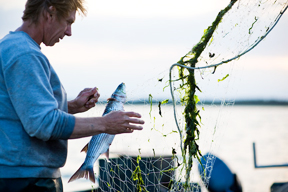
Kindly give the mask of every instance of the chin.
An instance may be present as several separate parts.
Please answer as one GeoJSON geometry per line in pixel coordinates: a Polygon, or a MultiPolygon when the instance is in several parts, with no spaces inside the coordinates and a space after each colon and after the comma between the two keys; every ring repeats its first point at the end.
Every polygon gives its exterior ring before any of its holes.
{"type": "Polygon", "coordinates": [[[57,42],[53,42],[55,43],[43,43],[47,46],[51,46],[50,47],[54,46],[57,42]]]}

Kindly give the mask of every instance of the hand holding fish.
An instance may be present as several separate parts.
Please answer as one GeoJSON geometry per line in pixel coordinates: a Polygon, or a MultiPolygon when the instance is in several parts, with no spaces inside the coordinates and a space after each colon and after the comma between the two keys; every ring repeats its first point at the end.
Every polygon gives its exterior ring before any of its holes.
{"type": "Polygon", "coordinates": [[[74,114],[84,112],[90,109],[95,106],[95,103],[98,102],[98,98],[100,97],[100,93],[99,95],[98,90],[95,86],[95,88],[86,88],[79,93],[77,97],[73,100],[68,102],[68,111],[70,114],[74,114]]]}
{"type": "Polygon", "coordinates": [[[109,159],[109,148],[116,134],[125,133],[131,133],[135,130],[142,130],[143,128],[138,124],[144,124],[144,121],[140,119],[141,115],[137,113],[133,112],[124,112],[124,108],[123,105],[126,101],[126,87],[124,83],[121,83],[113,93],[109,99],[105,109],[102,117],[86,118],[82,118],[76,117],[75,125],[74,130],[70,138],[76,138],[93,135],[91,139],[87,145],[83,149],[87,154],[84,162],[81,166],[71,177],[68,182],[71,182],[77,179],[81,178],[85,178],[90,180],[95,183],[95,177],[93,169],[94,164],[100,155],[103,154],[109,159]]]}
{"type": "Polygon", "coordinates": [[[138,118],[141,118],[141,115],[137,113],[133,112],[115,111],[114,111],[102,117],[105,125],[105,130],[104,132],[109,134],[113,134],[130,133],[134,131],[135,130],[142,130],[143,128],[142,126],[134,125],[137,124],[144,124],[144,121],[138,118]]]}
{"type": "Polygon", "coordinates": [[[118,86],[115,92],[111,96],[111,98],[108,98],[108,102],[105,109],[102,117],[75,117],[75,124],[74,129],[69,139],[81,138],[82,137],[92,136],[103,133],[115,135],[116,134],[127,133],[131,133],[135,130],[142,130],[143,128],[140,124],[144,124],[144,121],[140,119],[141,115],[137,113],[133,112],[124,112],[123,104],[126,102],[126,97],[125,84],[123,83],[118,86]]]}

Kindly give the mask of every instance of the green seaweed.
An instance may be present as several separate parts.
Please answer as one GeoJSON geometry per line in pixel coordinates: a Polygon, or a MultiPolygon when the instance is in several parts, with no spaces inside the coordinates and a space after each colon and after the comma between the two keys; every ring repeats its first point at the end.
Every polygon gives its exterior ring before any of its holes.
{"type": "MultiPolygon", "coordinates": [[[[150,129],[153,130],[154,129],[156,131],[160,133],[163,137],[167,137],[169,135],[175,133],[179,133],[177,131],[173,130],[169,133],[165,134],[159,130],[157,129],[156,128],[154,123],[154,127],[150,129]]],[[[164,124],[161,126],[164,127],[164,124]]]]}
{"type": "Polygon", "coordinates": [[[177,169],[181,164],[179,162],[179,160],[177,156],[176,155],[176,151],[172,146],[172,159],[175,159],[176,157],[177,163],[177,169]]]}
{"type": "Polygon", "coordinates": [[[168,103],[169,99],[167,99],[160,102],[160,100],[158,104],[159,111],[159,115],[162,117],[161,105],[164,104],[168,103]]]}
{"type": "MultiPolygon", "coordinates": [[[[201,91],[196,84],[194,69],[187,69],[188,75],[184,74],[184,67],[178,67],[180,80],[182,80],[182,84],[180,85],[180,89],[186,93],[180,99],[182,105],[185,105],[184,113],[185,121],[185,127],[186,137],[184,140],[184,148],[182,149],[183,163],[185,164],[186,172],[184,188],[188,189],[190,178],[190,174],[193,164],[193,157],[198,159],[201,165],[203,166],[200,160],[201,152],[198,145],[196,141],[199,139],[199,135],[200,133],[199,129],[200,125],[198,119],[202,120],[196,105],[200,101],[196,94],[196,90],[201,91]],[[185,157],[188,156],[188,159],[185,157]]],[[[195,68],[199,57],[206,47],[208,43],[212,41],[212,36],[218,25],[221,21],[223,17],[232,7],[237,0],[231,0],[228,6],[224,9],[220,11],[211,26],[206,29],[198,44],[195,45],[190,52],[189,52],[178,61],[179,64],[189,67],[195,68]]],[[[212,53],[211,56],[215,56],[212,53]]]]}
{"type": "Polygon", "coordinates": [[[148,100],[150,104],[150,112],[149,113],[151,119],[152,106],[152,101],[153,97],[150,93],[148,99],[148,100]]]}
{"type": "Polygon", "coordinates": [[[226,76],[221,79],[218,79],[218,82],[225,80],[228,76],[229,78],[229,74],[226,75],[226,76]]]}
{"type": "Polygon", "coordinates": [[[162,102],[161,104],[160,100],[158,106],[159,110],[159,114],[162,118],[162,113],[161,106],[162,102]]]}
{"type": "Polygon", "coordinates": [[[139,163],[141,159],[141,158],[138,154],[137,161],[137,165],[135,169],[132,174],[132,177],[134,181],[137,181],[136,188],[137,186],[137,192],[141,192],[143,190],[144,192],[148,192],[144,186],[144,182],[141,174],[141,169],[139,165],[139,163]]]}
{"type": "Polygon", "coordinates": [[[258,20],[258,19],[255,15],[255,20],[252,24],[252,25],[249,29],[249,34],[251,34],[251,31],[254,25],[258,20]]]}

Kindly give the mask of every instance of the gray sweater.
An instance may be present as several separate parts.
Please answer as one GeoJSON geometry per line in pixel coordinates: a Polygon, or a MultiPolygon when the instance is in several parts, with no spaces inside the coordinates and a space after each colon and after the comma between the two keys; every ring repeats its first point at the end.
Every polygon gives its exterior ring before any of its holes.
{"type": "Polygon", "coordinates": [[[57,178],[61,176],[59,168],[65,165],[67,154],[67,140],[72,133],[75,123],[75,117],[67,113],[68,109],[66,93],[57,75],[45,55],[41,52],[40,47],[29,35],[24,32],[11,32],[0,40],[0,178],[25,178],[29,177],[48,178],[57,178]]]}

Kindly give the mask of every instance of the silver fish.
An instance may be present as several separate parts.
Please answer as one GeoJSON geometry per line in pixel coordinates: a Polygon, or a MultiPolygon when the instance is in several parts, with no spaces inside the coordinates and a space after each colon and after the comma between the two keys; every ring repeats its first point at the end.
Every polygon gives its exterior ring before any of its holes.
{"type": "MultiPolygon", "coordinates": [[[[109,158],[109,148],[115,136],[116,135],[105,134],[107,133],[102,133],[92,137],[88,144],[83,148],[81,152],[83,151],[87,152],[87,154],[84,162],[81,166],[72,176],[69,180],[68,183],[80,178],[85,178],[95,183],[95,177],[93,169],[94,164],[100,155],[104,153],[108,160],[109,158]]],[[[118,110],[124,111],[123,105],[126,101],[126,87],[124,83],[121,83],[109,99],[103,114],[102,116],[104,116],[112,111],[120,111],[118,110]]]]}

